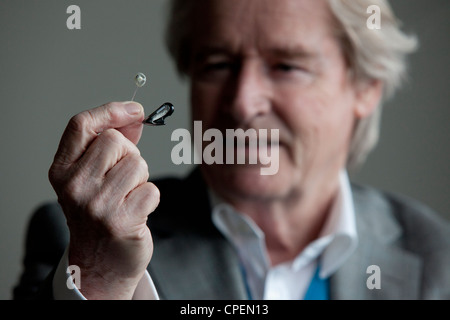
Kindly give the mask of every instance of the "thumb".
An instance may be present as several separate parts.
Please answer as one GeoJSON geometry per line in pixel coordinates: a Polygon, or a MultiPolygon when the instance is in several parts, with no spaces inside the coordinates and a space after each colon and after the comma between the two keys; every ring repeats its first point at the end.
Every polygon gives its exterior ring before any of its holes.
{"type": "Polygon", "coordinates": [[[112,102],[96,108],[82,112],[71,119],[65,130],[55,157],[60,163],[69,164],[76,162],[81,157],[88,147],[97,136],[104,131],[110,129],[116,129],[120,131],[131,141],[136,144],[139,140],[142,133],[142,122],[145,116],[143,107],[139,103],[133,102],[112,102]]]}
{"type": "Polygon", "coordinates": [[[124,102],[126,108],[128,108],[128,112],[132,114],[137,116],[135,121],[126,125],[126,126],[115,128],[120,132],[130,141],[137,145],[142,135],[143,127],[142,123],[145,117],[144,110],[143,106],[136,102],[124,102]]]}

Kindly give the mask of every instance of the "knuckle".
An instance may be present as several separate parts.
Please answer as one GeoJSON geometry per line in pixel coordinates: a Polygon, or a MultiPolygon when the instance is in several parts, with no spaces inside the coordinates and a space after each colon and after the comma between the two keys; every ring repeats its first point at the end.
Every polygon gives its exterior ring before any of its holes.
{"type": "Polygon", "coordinates": [[[147,168],[147,163],[140,155],[134,154],[130,154],[129,153],[128,158],[131,164],[139,168],[147,168]]]}
{"type": "Polygon", "coordinates": [[[130,154],[128,157],[128,164],[134,171],[137,175],[141,176],[145,176],[145,180],[147,180],[149,176],[149,170],[148,165],[144,158],[143,158],[139,155],[134,154],[130,154]]]}
{"type": "Polygon", "coordinates": [[[146,182],[149,178],[149,168],[147,163],[142,157],[140,163],[140,168],[144,179],[146,182]]]}
{"type": "Polygon", "coordinates": [[[160,202],[160,190],[152,183],[148,183],[150,188],[150,192],[152,195],[155,201],[160,202]]]}
{"type": "Polygon", "coordinates": [[[84,207],[95,195],[99,189],[98,182],[96,178],[92,178],[86,171],[80,170],[76,170],[65,174],[67,177],[60,177],[54,185],[54,189],[58,197],[60,202],[74,209],[84,207]]]}
{"type": "Polygon", "coordinates": [[[118,104],[119,103],[111,101],[106,103],[102,106],[101,107],[102,109],[111,116],[114,114],[114,110],[117,108],[118,104]]]}
{"type": "Polygon", "coordinates": [[[135,145],[124,136],[121,132],[116,129],[108,129],[101,133],[98,137],[102,143],[103,144],[108,146],[112,146],[117,149],[122,149],[124,154],[135,154],[140,156],[140,152],[136,145],[135,145]]]}
{"type": "Polygon", "coordinates": [[[85,189],[83,186],[84,184],[80,182],[78,178],[73,178],[66,181],[58,188],[57,192],[60,196],[65,202],[73,203],[77,203],[81,200],[83,192],[85,189]]]}
{"type": "Polygon", "coordinates": [[[159,205],[160,201],[160,190],[152,183],[149,182],[145,184],[145,191],[146,189],[144,200],[145,201],[150,204],[151,208],[152,206],[152,211],[159,205]]]}
{"type": "Polygon", "coordinates": [[[115,129],[109,129],[102,132],[102,133],[99,137],[99,139],[104,140],[106,142],[119,145],[123,143],[124,139],[123,135],[118,131],[115,129]]]}
{"type": "Polygon", "coordinates": [[[134,158],[136,162],[137,167],[141,169],[141,170],[148,171],[148,165],[144,158],[140,156],[136,155],[132,155],[132,158],[134,158]]]}
{"type": "Polygon", "coordinates": [[[140,158],[141,154],[141,153],[138,147],[130,141],[127,138],[128,147],[127,145],[128,151],[129,154],[133,154],[139,156],[140,158]]]}
{"type": "Polygon", "coordinates": [[[109,102],[101,106],[101,108],[104,114],[105,119],[108,119],[108,121],[113,121],[118,120],[116,119],[120,117],[120,114],[116,111],[119,110],[119,104],[116,102],[109,102]]]}
{"type": "Polygon", "coordinates": [[[75,132],[80,133],[84,132],[87,128],[90,121],[92,121],[92,117],[90,113],[87,111],[85,111],[74,116],[70,119],[67,127],[71,130],[75,132]]]}
{"type": "MultiPolygon", "coordinates": [[[[69,121],[68,127],[72,130],[76,132],[83,132],[89,129],[93,125],[95,125],[101,118],[101,121],[108,122],[112,120],[115,116],[114,109],[115,103],[108,103],[100,107],[93,109],[84,111],[72,117],[69,121]]],[[[103,129],[99,128],[99,132],[103,132],[103,129]]]]}
{"type": "Polygon", "coordinates": [[[48,176],[49,180],[52,185],[57,185],[59,182],[60,174],[58,168],[54,165],[56,164],[52,164],[50,168],[49,167],[48,176]]]}
{"type": "Polygon", "coordinates": [[[110,113],[110,109],[111,110],[114,108],[115,104],[116,103],[111,101],[106,103],[102,106],[100,107],[102,108],[106,111],[110,113]]]}

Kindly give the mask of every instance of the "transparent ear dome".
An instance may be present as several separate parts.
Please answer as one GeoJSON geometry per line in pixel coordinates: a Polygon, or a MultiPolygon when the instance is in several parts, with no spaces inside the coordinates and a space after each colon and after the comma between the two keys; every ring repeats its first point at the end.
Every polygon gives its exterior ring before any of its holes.
{"type": "Polygon", "coordinates": [[[146,84],[147,80],[146,76],[142,73],[138,73],[135,77],[135,83],[138,88],[140,88],[144,86],[146,84]]]}

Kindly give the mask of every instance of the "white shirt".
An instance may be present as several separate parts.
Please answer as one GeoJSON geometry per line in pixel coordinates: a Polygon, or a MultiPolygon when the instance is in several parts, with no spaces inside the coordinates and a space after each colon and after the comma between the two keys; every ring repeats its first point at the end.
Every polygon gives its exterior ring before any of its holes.
{"type": "Polygon", "coordinates": [[[264,234],[261,230],[250,218],[235,211],[231,206],[220,201],[216,196],[212,195],[213,203],[213,221],[216,226],[233,245],[237,252],[245,271],[245,275],[248,287],[252,299],[298,300],[303,299],[319,263],[321,267],[319,277],[328,278],[340,267],[351,254],[357,246],[357,236],[353,203],[350,185],[347,173],[342,171],[339,178],[339,191],[328,217],[317,239],[311,243],[292,261],[272,267],[267,252],[264,234]]]}
{"type": "MultiPolygon", "coordinates": [[[[339,191],[328,217],[318,238],[307,246],[293,261],[272,267],[268,258],[263,232],[251,219],[237,212],[229,205],[221,201],[211,193],[213,205],[212,219],[215,225],[235,248],[241,261],[249,291],[252,299],[295,300],[303,299],[315,272],[318,262],[321,266],[319,277],[327,278],[337,271],[355,249],[357,245],[357,235],[355,223],[355,217],[350,184],[347,173],[342,171],[339,178],[339,191]]],[[[77,288],[67,285],[68,277],[68,251],[67,249],[56,271],[53,281],[53,291],[55,300],[86,299],[77,288]]],[[[134,294],[133,299],[159,299],[156,289],[150,276],[146,271],[134,294]]]]}

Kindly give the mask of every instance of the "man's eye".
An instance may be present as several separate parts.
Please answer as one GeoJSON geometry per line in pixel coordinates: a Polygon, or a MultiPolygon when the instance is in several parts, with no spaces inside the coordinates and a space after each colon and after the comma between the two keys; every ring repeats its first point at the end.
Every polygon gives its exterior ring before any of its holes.
{"type": "Polygon", "coordinates": [[[204,67],[205,71],[218,71],[227,70],[232,68],[232,64],[229,62],[225,62],[224,60],[224,62],[206,63],[204,67]]]}
{"type": "Polygon", "coordinates": [[[275,69],[276,71],[287,72],[291,72],[297,70],[301,69],[296,66],[289,64],[284,63],[280,63],[280,64],[275,65],[275,69]]]}

